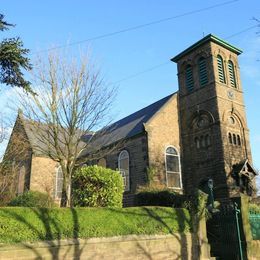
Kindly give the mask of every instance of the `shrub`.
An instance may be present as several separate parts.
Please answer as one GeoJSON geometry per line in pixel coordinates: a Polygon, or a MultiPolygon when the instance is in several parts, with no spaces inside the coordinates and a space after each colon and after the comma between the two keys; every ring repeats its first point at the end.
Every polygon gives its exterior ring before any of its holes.
{"type": "Polygon", "coordinates": [[[36,191],[29,191],[19,195],[13,199],[8,203],[8,206],[28,207],[50,208],[55,206],[55,204],[53,200],[47,193],[43,193],[36,191]]]}
{"type": "Polygon", "coordinates": [[[161,207],[135,207],[131,208],[124,208],[120,209],[110,208],[55,208],[51,209],[43,208],[0,208],[0,243],[15,243],[28,241],[55,240],[75,238],[105,237],[127,235],[133,234],[140,235],[185,233],[190,231],[191,225],[189,212],[184,209],[176,209],[161,207]]]}
{"type": "Polygon", "coordinates": [[[136,198],[136,204],[140,206],[168,206],[178,208],[182,207],[183,202],[184,204],[185,199],[184,195],[182,195],[178,194],[171,190],[167,189],[159,189],[146,187],[138,191],[135,198],[136,198]]]}
{"type": "Polygon", "coordinates": [[[72,187],[73,193],[73,204],[77,206],[86,207],[84,206],[93,207],[122,207],[123,187],[123,181],[121,176],[119,172],[109,169],[97,166],[89,166],[80,168],[76,171],[73,177],[73,183],[72,187]]]}

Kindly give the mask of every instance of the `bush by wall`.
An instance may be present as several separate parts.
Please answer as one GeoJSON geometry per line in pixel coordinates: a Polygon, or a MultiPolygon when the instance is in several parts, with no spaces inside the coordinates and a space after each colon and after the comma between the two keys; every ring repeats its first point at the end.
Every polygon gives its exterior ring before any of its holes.
{"type": "Polygon", "coordinates": [[[43,208],[17,208],[0,208],[0,243],[13,243],[29,241],[52,240],[59,239],[76,238],[104,237],[137,234],[168,234],[190,232],[190,217],[189,212],[185,209],[175,209],[164,207],[140,207],[116,209],[108,208],[55,208],[51,209],[43,208]]]}
{"type": "Polygon", "coordinates": [[[53,200],[47,193],[43,193],[36,191],[29,191],[19,195],[13,199],[8,203],[8,206],[29,207],[50,208],[56,206],[53,200]]]}
{"type": "Polygon", "coordinates": [[[151,188],[147,187],[148,188],[143,188],[137,192],[136,197],[136,204],[140,206],[166,206],[178,208],[182,207],[183,203],[184,203],[185,199],[184,195],[182,195],[178,194],[171,190],[167,189],[162,190],[162,189],[151,188]]]}
{"type": "Polygon", "coordinates": [[[101,167],[94,165],[96,166],[91,166],[79,168],[76,172],[73,177],[73,202],[74,206],[78,206],[85,207],[83,206],[94,207],[122,207],[123,185],[123,181],[121,176],[119,172],[106,168],[101,167]]]}

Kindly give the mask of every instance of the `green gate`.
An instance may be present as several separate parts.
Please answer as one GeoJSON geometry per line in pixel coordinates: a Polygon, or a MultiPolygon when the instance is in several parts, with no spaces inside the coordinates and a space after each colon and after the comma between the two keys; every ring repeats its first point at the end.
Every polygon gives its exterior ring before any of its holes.
{"type": "Polygon", "coordinates": [[[207,232],[208,240],[210,244],[211,248],[211,256],[215,257],[222,260],[246,260],[246,245],[245,238],[243,232],[242,225],[241,214],[239,214],[239,209],[236,209],[236,204],[232,201],[221,206],[219,212],[214,213],[211,218],[207,222],[207,232]]]}

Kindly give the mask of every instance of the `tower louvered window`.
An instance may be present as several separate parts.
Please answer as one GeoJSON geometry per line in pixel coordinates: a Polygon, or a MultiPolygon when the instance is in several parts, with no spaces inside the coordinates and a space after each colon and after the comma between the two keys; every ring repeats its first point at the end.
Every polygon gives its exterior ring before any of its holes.
{"type": "Polygon", "coordinates": [[[228,63],[229,77],[230,83],[232,87],[236,88],[236,83],[235,74],[233,62],[229,60],[228,63]]]}
{"type": "Polygon", "coordinates": [[[198,64],[199,68],[199,76],[200,84],[202,87],[206,85],[208,83],[207,68],[206,63],[206,59],[203,57],[202,56],[199,60],[198,64]]]}
{"type": "Polygon", "coordinates": [[[192,91],[194,87],[193,77],[193,73],[191,65],[187,65],[186,70],[186,86],[188,90],[188,91],[192,91]]]}
{"type": "Polygon", "coordinates": [[[218,71],[219,81],[222,83],[226,83],[224,71],[223,60],[221,56],[219,54],[217,57],[218,71]]]}

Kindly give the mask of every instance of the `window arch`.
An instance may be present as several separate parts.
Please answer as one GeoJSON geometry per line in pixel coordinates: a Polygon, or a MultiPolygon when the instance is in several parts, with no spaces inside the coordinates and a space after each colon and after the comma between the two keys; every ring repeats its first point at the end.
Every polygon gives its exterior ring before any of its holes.
{"type": "Polygon", "coordinates": [[[23,165],[19,170],[18,183],[17,192],[18,194],[22,194],[24,192],[25,180],[25,166],[23,165]]]}
{"type": "Polygon", "coordinates": [[[237,87],[236,85],[236,81],[235,74],[234,65],[232,61],[230,59],[228,62],[228,67],[229,75],[230,85],[235,88],[237,87]]]}
{"type": "Polygon", "coordinates": [[[241,140],[239,135],[237,135],[237,142],[238,146],[241,146],[241,140]]]}
{"type": "Polygon", "coordinates": [[[189,90],[187,91],[192,91],[194,87],[193,76],[192,66],[191,65],[187,65],[186,67],[185,74],[186,88],[189,90]]]}
{"type": "Polygon", "coordinates": [[[118,159],[118,167],[121,174],[123,178],[124,185],[124,189],[125,191],[129,191],[130,190],[130,186],[129,169],[129,153],[125,150],[124,150],[120,152],[118,159]]]}
{"type": "Polygon", "coordinates": [[[62,197],[63,180],[63,174],[61,166],[59,166],[56,171],[55,182],[54,197],[57,199],[61,199],[62,197]]]}
{"type": "Polygon", "coordinates": [[[208,82],[207,69],[206,63],[206,59],[204,57],[200,57],[202,58],[199,58],[198,62],[199,72],[199,79],[201,87],[205,86],[208,82]]]}
{"type": "Polygon", "coordinates": [[[201,147],[205,147],[206,145],[206,144],[204,136],[201,136],[200,139],[200,145],[201,147]]]}
{"type": "Polygon", "coordinates": [[[211,144],[210,136],[208,134],[205,136],[206,146],[210,146],[211,144]]]}
{"type": "Polygon", "coordinates": [[[166,173],[166,177],[167,187],[172,188],[182,188],[181,174],[180,165],[180,159],[179,155],[177,151],[173,146],[170,146],[166,148],[165,155],[166,173]]]}
{"type": "Polygon", "coordinates": [[[228,135],[230,145],[231,144],[233,143],[232,138],[232,134],[230,132],[228,135]]]}
{"type": "Polygon", "coordinates": [[[200,147],[200,141],[198,137],[197,136],[194,140],[196,145],[196,148],[199,149],[200,147]]]}
{"type": "Polygon", "coordinates": [[[224,70],[223,61],[222,57],[219,55],[217,57],[218,73],[219,81],[222,83],[226,83],[224,70]]]}
{"type": "Polygon", "coordinates": [[[236,145],[237,143],[236,136],[237,135],[233,134],[233,144],[236,145]]]}

